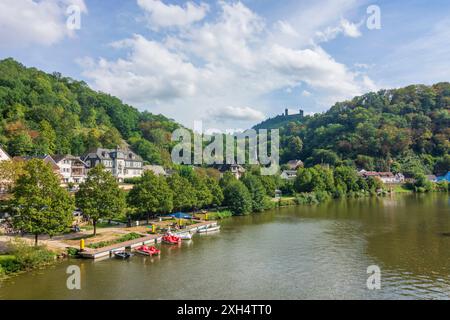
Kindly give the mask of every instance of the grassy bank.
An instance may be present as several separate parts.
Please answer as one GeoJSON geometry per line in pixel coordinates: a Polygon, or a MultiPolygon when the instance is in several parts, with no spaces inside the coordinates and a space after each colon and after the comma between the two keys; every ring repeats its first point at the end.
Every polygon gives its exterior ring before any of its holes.
{"type": "Polygon", "coordinates": [[[0,278],[18,273],[35,269],[54,263],[56,257],[55,253],[49,250],[44,246],[37,246],[37,247],[28,245],[24,240],[15,240],[10,243],[6,255],[0,255],[0,278]]]}

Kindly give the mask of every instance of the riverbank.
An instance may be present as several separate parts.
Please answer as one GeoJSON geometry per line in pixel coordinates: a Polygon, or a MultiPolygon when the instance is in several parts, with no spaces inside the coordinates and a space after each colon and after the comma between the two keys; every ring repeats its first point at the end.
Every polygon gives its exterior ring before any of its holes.
{"type": "Polygon", "coordinates": [[[55,253],[44,246],[30,246],[26,241],[19,239],[15,239],[9,243],[5,254],[0,255],[0,279],[40,268],[53,264],[57,258],[55,253]]]}

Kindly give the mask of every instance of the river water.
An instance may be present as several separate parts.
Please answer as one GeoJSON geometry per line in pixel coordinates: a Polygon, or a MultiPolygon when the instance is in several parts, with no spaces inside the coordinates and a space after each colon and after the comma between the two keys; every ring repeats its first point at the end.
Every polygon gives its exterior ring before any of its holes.
{"type": "Polygon", "coordinates": [[[186,242],[177,247],[161,245],[162,255],[158,258],[133,257],[128,261],[110,259],[99,261],[75,260],[65,261],[47,269],[21,275],[0,283],[0,299],[284,299],[450,299],[450,199],[448,194],[430,194],[426,195],[398,195],[391,197],[342,200],[312,207],[306,206],[284,208],[246,217],[235,217],[221,222],[222,230],[218,233],[206,236],[196,235],[192,242],[186,242]],[[68,265],[80,265],[81,275],[81,290],[68,290],[66,285],[68,265]],[[369,276],[366,269],[372,265],[379,266],[381,273],[381,290],[368,290],[366,282],[369,276]]]}

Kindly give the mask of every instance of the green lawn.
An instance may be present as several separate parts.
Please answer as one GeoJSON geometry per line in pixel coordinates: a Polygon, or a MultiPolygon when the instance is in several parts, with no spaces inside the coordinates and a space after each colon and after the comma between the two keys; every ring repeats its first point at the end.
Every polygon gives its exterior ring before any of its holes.
{"type": "Polygon", "coordinates": [[[406,188],[405,187],[404,185],[396,185],[393,189],[394,192],[397,193],[409,193],[413,192],[413,191],[406,188]]]}
{"type": "Polygon", "coordinates": [[[17,258],[13,255],[0,255],[0,266],[2,263],[3,262],[14,260],[17,258]]]}

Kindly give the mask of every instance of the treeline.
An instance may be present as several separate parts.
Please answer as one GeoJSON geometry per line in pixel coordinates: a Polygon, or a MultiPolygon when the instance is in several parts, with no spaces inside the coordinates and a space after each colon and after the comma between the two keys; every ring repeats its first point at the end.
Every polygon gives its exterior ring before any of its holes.
{"type": "Polygon", "coordinates": [[[7,177],[15,180],[9,185],[13,197],[7,201],[6,209],[11,216],[11,222],[14,229],[25,233],[34,234],[36,246],[39,235],[46,234],[52,236],[67,231],[73,222],[73,212],[77,207],[82,211],[84,216],[92,222],[95,235],[98,221],[102,219],[117,219],[129,221],[182,210],[190,211],[195,210],[217,208],[225,205],[233,214],[241,215],[264,210],[271,204],[269,197],[273,196],[276,186],[272,181],[275,177],[258,177],[249,173],[240,182],[230,173],[225,174],[221,179],[218,170],[179,166],[170,177],[158,176],[147,170],[143,176],[135,181],[132,189],[128,193],[122,190],[114,176],[101,165],[90,169],[85,182],[81,184],[75,196],[71,196],[66,188],[60,186],[59,179],[50,166],[40,159],[34,159],[24,163],[9,162],[8,167],[13,173],[7,177]]]}
{"type": "Polygon", "coordinates": [[[133,107],[123,103],[118,98],[90,89],[84,82],[65,77],[58,73],[48,74],[33,68],[27,68],[10,58],[0,61],[0,144],[13,156],[52,154],[67,154],[82,155],[92,148],[100,147],[113,148],[126,142],[149,163],[170,165],[170,157],[169,150],[171,146],[170,138],[172,131],[179,127],[177,123],[163,116],[139,111],[133,107]]]}
{"type": "Polygon", "coordinates": [[[302,159],[308,167],[318,164],[345,165],[370,170],[402,172],[409,176],[419,173],[426,174],[442,174],[450,170],[450,83],[439,83],[431,86],[413,85],[401,89],[387,90],[365,94],[348,101],[337,103],[327,112],[311,116],[279,126],[281,138],[281,159],[283,164],[291,159],[302,159]]]}

